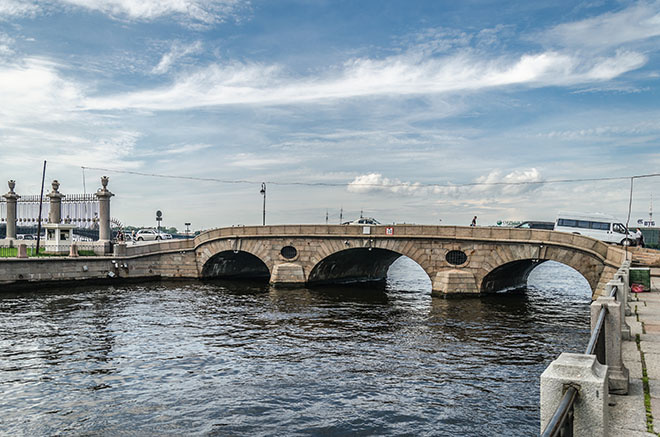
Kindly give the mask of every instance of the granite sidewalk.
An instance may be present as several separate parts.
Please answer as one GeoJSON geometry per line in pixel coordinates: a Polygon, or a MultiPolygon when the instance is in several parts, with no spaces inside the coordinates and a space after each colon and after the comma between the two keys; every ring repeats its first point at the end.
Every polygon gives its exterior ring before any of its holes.
{"type": "Polygon", "coordinates": [[[623,360],[630,373],[629,395],[610,395],[609,436],[660,436],[660,269],[653,268],[652,273],[651,292],[632,294],[629,304],[632,314],[625,319],[631,330],[631,339],[623,343],[623,360]],[[645,391],[650,397],[645,404],[645,391]],[[647,418],[647,405],[651,407],[647,418]]]}

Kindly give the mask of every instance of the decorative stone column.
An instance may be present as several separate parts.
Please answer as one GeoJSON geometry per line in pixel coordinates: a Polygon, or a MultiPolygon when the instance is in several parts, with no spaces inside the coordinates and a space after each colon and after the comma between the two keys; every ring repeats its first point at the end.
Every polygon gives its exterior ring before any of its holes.
{"type": "Polygon", "coordinates": [[[7,209],[6,234],[6,239],[16,239],[17,234],[16,230],[17,212],[17,200],[21,197],[14,192],[15,184],[15,180],[11,180],[7,182],[9,187],[9,192],[2,196],[6,199],[7,209]]]}
{"type": "Polygon", "coordinates": [[[627,394],[629,389],[629,372],[623,363],[622,354],[622,320],[621,303],[616,301],[614,297],[601,297],[591,304],[591,327],[592,333],[597,323],[598,316],[602,307],[606,307],[607,312],[604,325],[604,335],[605,359],[608,370],[608,374],[609,392],[615,394],[627,394]]]}
{"type": "Polygon", "coordinates": [[[574,405],[573,435],[587,437],[602,437],[608,435],[608,422],[609,418],[608,405],[608,386],[607,379],[608,367],[599,363],[594,355],[588,355],[569,353],[563,353],[548,366],[541,376],[540,402],[541,406],[541,431],[545,429],[561,401],[565,391],[570,385],[578,389],[578,397],[574,405]]]}
{"type": "Polygon", "coordinates": [[[110,198],[115,195],[109,191],[107,187],[109,179],[106,175],[101,178],[102,187],[95,194],[99,201],[99,241],[111,241],[110,211],[110,198]]]}
{"type": "Polygon", "coordinates": [[[73,237],[73,225],[61,223],[61,207],[62,199],[66,197],[58,191],[60,185],[57,180],[53,180],[52,185],[52,191],[47,196],[50,200],[50,208],[48,218],[48,222],[44,227],[46,230],[45,253],[59,255],[65,255],[69,253],[73,237]]]}
{"type": "Polygon", "coordinates": [[[58,190],[60,185],[57,180],[53,180],[52,185],[52,190],[47,196],[50,200],[50,208],[48,218],[48,223],[57,224],[61,223],[61,202],[65,195],[61,194],[58,190]]]}

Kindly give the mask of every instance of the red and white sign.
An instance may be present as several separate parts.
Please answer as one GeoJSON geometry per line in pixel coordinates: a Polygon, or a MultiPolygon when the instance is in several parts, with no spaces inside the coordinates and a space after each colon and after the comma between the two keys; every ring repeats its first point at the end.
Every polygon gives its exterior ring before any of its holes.
{"type": "Polygon", "coordinates": [[[389,235],[393,235],[393,228],[391,227],[387,227],[386,230],[386,234],[389,235]]]}

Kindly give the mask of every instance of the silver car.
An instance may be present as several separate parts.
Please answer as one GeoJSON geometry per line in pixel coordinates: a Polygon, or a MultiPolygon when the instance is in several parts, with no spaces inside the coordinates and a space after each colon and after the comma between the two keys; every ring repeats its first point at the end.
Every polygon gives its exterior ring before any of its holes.
{"type": "Polygon", "coordinates": [[[167,233],[161,232],[154,229],[143,229],[138,231],[135,235],[135,239],[138,241],[150,241],[167,239],[171,239],[172,235],[167,233]]]}

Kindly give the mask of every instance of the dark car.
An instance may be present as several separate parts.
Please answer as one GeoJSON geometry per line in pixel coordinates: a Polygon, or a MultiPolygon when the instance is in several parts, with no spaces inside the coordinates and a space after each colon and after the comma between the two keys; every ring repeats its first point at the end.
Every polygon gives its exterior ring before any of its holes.
{"type": "Polygon", "coordinates": [[[515,227],[517,228],[529,229],[533,229],[554,230],[554,222],[536,221],[525,221],[515,227]]]}

